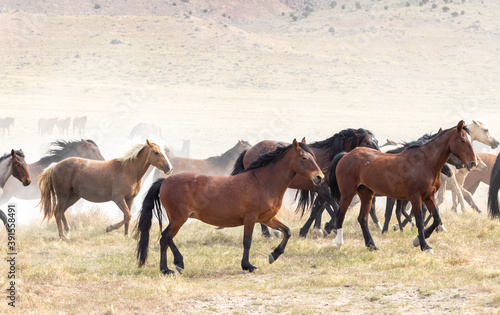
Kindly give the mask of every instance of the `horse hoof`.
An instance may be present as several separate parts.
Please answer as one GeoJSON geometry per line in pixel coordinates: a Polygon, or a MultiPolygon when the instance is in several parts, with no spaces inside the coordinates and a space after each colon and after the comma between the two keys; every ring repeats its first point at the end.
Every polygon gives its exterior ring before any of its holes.
{"type": "Polygon", "coordinates": [[[270,264],[274,263],[275,260],[272,254],[270,254],[269,257],[269,264],[270,264]]]}
{"type": "Polygon", "coordinates": [[[432,248],[429,248],[425,250],[425,252],[430,254],[434,254],[434,252],[432,248]]]}
{"type": "Polygon", "coordinates": [[[377,225],[377,227],[381,232],[383,229],[383,228],[380,222],[377,222],[376,227],[377,225]]]}
{"type": "Polygon", "coordinates": [[[448,232],[444,225],[442,224],[437,227],[437,232],[448,232]]]}
{"type": "Polygon", "coordinates": [[[333,248],[340,250],[343,245],[344,244],[341,244],[333,243],[333,248]]]}
{"type": "Polygon", "coordinates": [[[172,275],[176,273],[174,271],[169,269],[170,268],[165,269],[160,271],[165,275],[172,275]]]}
{"type": "Polygon", "coordinates": [[[111,230],[111,226],[107,226],[106,229],[106,233],[110,232],[111,230]]]}
{"type": "Polygon", "coordinates": [[[176,269],[179,274],[183,274],[182,273],[184,269],[179,266],[175,265],[176,269]]]}
{"type": "Polygon", "coordinates": [[[397,231],[399,227],[396,223],[394,226],[393,224],[393,231],[397,231]]]}
{"type": "Polygon", "coordinates": [[[275,236],[276,237],[278,238],[282,238],[282,233],[278,230],[274,230],[273,233],[275,236]]]}
{"type": "Polygon", "coordinates": [[[418,236],[413,240],[413,243],[414,247],[418,247],[420,244],[420,242],[418,236]]]}
{"type": "Polygon", "coordinates": [[[312,230],[311,235],[312,238],[316,238],[315,239],[324,237],[324,235],[323,230],[315,228],[315,229],[312,230]]]}
{"type": "Polygon", "coordinates": [[[370,251],[376,251],[379,249],[373,244],[371,245],[369,245],[368,248],[370,251]]]}

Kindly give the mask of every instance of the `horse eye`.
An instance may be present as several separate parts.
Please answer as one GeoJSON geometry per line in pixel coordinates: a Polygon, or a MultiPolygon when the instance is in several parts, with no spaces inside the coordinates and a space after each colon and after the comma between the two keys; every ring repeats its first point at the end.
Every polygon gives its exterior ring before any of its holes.
{"type": "Polygon", "coordinates": [[[155,155],[159,155],[159,153],[157,152],[155,152],[155,155]]]}
{"type": "Polygon", "coordinates": [[[300,158],[303,160],[307,160],[307,157],[304,156],[300,158]]]}

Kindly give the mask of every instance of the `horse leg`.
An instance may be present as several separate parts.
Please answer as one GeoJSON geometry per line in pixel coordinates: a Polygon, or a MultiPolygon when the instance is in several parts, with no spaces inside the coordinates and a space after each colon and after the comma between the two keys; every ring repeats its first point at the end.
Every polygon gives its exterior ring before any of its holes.
{"type": "Polygon", "coordinates": [[[412,202],[412,209],[416,220],[416,224],[418,232],[418,236],[414,239],[413,244],[416,247],[420,245],[422,251],[426,251],[432,253],[434,252],[431,247],[425,241],[423,216],[422,209],[422,202],[419,195],[418,197],[412,199],[411,204],[412,202]]]}
{"type": "Polygon", "coordinates": [[[381,232],[383,228],[376,214],[375,203],[375,197],[373,197],[372,202],[371,208],[369,213],[372,219],[375,224],[379,229],[381,232]]]}
{"type": "Polygon", "coordinates": [[[327,212],[331,214],[331,218],[329,222],[325,223],[325,227],[324,228],[326,233],[329,234],[333,231],[336,233],[336,219],[339,211],[338,206],[331,208],[330,204],[325,204],[327,212]]]}
{"type": "Polygon", "coordinates": [[[431,226],[424,231],[425,238],[428,238],[432,233],[438,226],[442,226],[443,224],[440,217],[438,209],[436,206],[434,197],[432,196],[427,199],[424,200],[424,204],[426,205],[429,210],[430,213],[433,217],[433,222],[431,226]]]}
{"type": "MultiPolygon", "coordinates": [[[[67,209],[76,203],[80,198],[79,196],[73,193],[68,197],[68,198],[66,202],[65,209],[67,209]]],[[[66,236],[68,236],[68,238],[70,234],[70,230],[71,230],[66,217],[65,210],[62,214],[61,218],[63,223],[66,236]]]]}
{"type": "Polygon", "coordinates": [[[368,216],[370,211],[372,207],[372,203],[374,196],[374,192],[365,186],[360,186],[358,189],[358,194],[360,198],[361,202],[361,206],[358,218],[358,221],[361,227],[365,241],[365,245],[371,250],[377,250],[368,228],[368,216]]]}
{"type": "Polygon", "coordinates": [[[242,259],[241,264],[241,266],[243,270],[247,270],[250,272],[252,272],[257,269],[256,267],[250,264],[249,259],[249,251],[251,246],[252,240],[252,235],[254,227],[256,221],[256,217],[252,216],[247,216],[244,220],[244,231],[243,244],[244,250],[242,259]]]}
{"type": "Polygon", "coordinates": [[[323,206],[322,202],[320,202],[317,198],[315,201],[309,217],[308,219],[302,228],[301,228],[299,232],[299,236],[305,238],[314,220],[317,219],[317,216],[322,214],[323,210],[322,206],[323,206]]]}
{"type": "MultiPolygon", "coordinates": [[[[119,228],[126,223],[130,221],[131,217],[131,213],[124,199],[117,199],[119,200],[114,200],[115,203],[123,213],[125,218],[121,221],[117,223],[110,225],[106,228],[106,232],[109,232],[119,228]]],[[[125,230],[125,235],[128,236],[128,230],[125,230]]]]}
{"type": "Polygon", "coordinates": [[[262,224],[260,224],[261,226],[261,230],[262,236],[266,237],[267,238],[271,238],[272,236],[270,232],[268,227],[266,225],[262,224]]]}
{"type": "Polygon", "coordinates": [[[386,205],[385,218],[384,227],[383,225],[382,234],[383,234],[388,232],[388,228],[392,214],[392,212],[394,205],[396,201],[395,199],[387,197],[386,205]]]}
{"type": "MultiPolygon", "coordinates": [[[[134,200],[134,198],[130,198],[126,200],[127,207],[129,210],[129,212],[131,208],[132,209],[133,204],[134,200]]],[[[129,228],[130,222],[130,220],[129,220],[125,222],[124,227],[125,232],[124,230],[125,235],[128,235],[129,228]]]]}
{"type": "Polygon", "coordinates": [[[482,212],[474,201],[472,197],[472,194],[464,188],[462,187],[460,187],[462,193],[465,200],[473,209],[479,213],[483,213],[482,212]]]}
{"type": "Polygon", "coordinates": [[[405,217],[405,218],[402,223],[402,228],[403,228],[409,223],[411,223],[413,226],[412,219],[412,213],[408,214],[406,211],[407,206],[409,202],[410,201],[404,200],[403,199],[401,206],[401,215],[402,213],[405,217]]]}
{"type": "Polygon", "coordinates": [[[402,200],[398,200],[397,202],[396,209],[396,217],[397,219],[400,232],[403,232],[403,226],[401,220],[402,206],[403,208],[403,202],[402,200]]]}
{"type": "Polygon", "coordinates": [[[171,219],[168,226],[162,233],[160,241],[160,269],[163,274],[174,274],[175,272],[168,268],[167,257],[167,251],[168,247],[170,248],[174,257],[174,265],[176,266],[176,270],[180,273],[182,273],[184,266],[183,257],[173,241],[173,239],[183,224],[187,221],[187,217],[177,217],[171,219]]]}
{"type": "Polygon", "coordinates": [[[336,221],[337,233],[336,238],[333,245],[335,248],[339,249],[344,245],[343,236],[343,232],[342,228],[344,219],[345,219],[345,215],[352,200],[356,193],[354,186],[353,190],[348,192],[341,192],[341,196],[340,207],[339,211],[337,215],[337,223],[336,221]]]}
{"type": "Polygon", "coordinates": [[[272,219],[265,223],[268,226],[274,229],[280,230],[282,232],[283,236],[282,240],[278,247],[269,255],[269,263],[271,264],[282,254],[283,254],[288,241],[291,235],[290,229],[282,223],[275,217],[272,218],[272,219]]]}

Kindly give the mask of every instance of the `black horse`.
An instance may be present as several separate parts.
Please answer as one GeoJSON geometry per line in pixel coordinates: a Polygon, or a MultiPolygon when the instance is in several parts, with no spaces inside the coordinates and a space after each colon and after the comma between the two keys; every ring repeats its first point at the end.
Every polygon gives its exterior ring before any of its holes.
{"type": "Polygon", "coordinates": [[[490,179],[490,184],[488,192],[488,208],[489,214],[492,219],[496,218],[500,218],[500,213],[498,197],[498,192],[500,188],[500,153],[497,157],[493,167],[490,179]]]}

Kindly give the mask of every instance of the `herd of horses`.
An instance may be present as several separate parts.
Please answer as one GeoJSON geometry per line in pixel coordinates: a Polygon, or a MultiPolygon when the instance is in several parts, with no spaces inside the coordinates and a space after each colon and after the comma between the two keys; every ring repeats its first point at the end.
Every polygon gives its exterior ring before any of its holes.
{"type": "MultiPolygon", "coordinates": [[[[257,268],[250,263],[249,254],[255,224],[260,222],[264,235],[270,236],[268,228],[280,231],[283,239],[269,256],[269,263],[273,263],[284,251],[291,234],[290,229],[276,218],[287,188],[296,189],[297,212],[309,213],[309,218],[299,232],[300,237],[306,237],[312,224],[324,233],[336,232],[333,246],[340,249],[344,243],[343,224],[347,210],[356,203],[360,203],[358,219],[367,248],[377,250],[368,227],[369,216],[386,233],[395,204],[399,230],[414,217],[418,233],[412,244],[424,251],[433,252],[426,240],[438,228],[445,229],[441,219],[436,198],[440,189],[453,188],[458,200],[463,197],[475,210],[480,211],[472,197],[480,182],[489,183],[488,210],[491,219],[500,218],[498,191],[500,187],[500,159],[492,154],[474,152],[472,141],[478,141],[495,149],[499,143],[489,132],[484,124],[474,121],[468,125],[462,120],[457,125],[434,134],[427,134],[415,141],[391,148],[380,146],[373,133],[364,129],[345,129],[324,140],[310,143],[294,140],[290,143],[267,140],[252,145],[242,140],[223,154],[205,159],[194,159],[176,156],[166,147],[162,148],[149,140],[134,146],[121,157],[105,161],[96,143],[91,140],[53,142],[46,156],[32,164],[27,164],[22,150],[13,150],[0,158],[0,206],[11,198],[40,200],[40,207],[45,219],[55,218],[60,238],[69,240],[70,228],[65,211],[82,198],[91,202],[113,201],[123,213],[123,220],[108,226],[106,233],[124,226],[125,235],[129,234],[132,205],[141,188],[142,180],[155,170],[153,183],[144,197],[135,231],[138,242],[136,251],[139,267],[145,264],[148,255],[150,232],[154,215],[158,220],[161,232],[160,245],[160,270],[165,274],[173,274],[167,263],[167,249],[172,250],[174,266],[180,274],[184,268],[183,257],[174,242],[175,235],[190,217],[218,227],[243,226],[243,256],[241,262],[242,269],[252,272],[257,268]],[[383,195],[387,200],[384,228],[380,224],[374,209],[375,198],[383,195]],[[321,217],[325,208],[332,219],[325,224],[324,232],[321,228],[321,217]],[[411,204],[411,214],[406,214],[405,206],[411,204]],[[163,230],[165,215],[168,220],[168,226],[163,230]],[[401,222],[401,214],[405,214],[406,222],[401,222]],[[425,212],[429,212],[429,218],[425,221],[425,212]],[[431,217],[434,222],[425,227],[431,217]],[[33,177],[38,185],[30,184],[33,177]]],[[[7,228],[7,217],[0,210],[0,216],[7,228]]]]}

